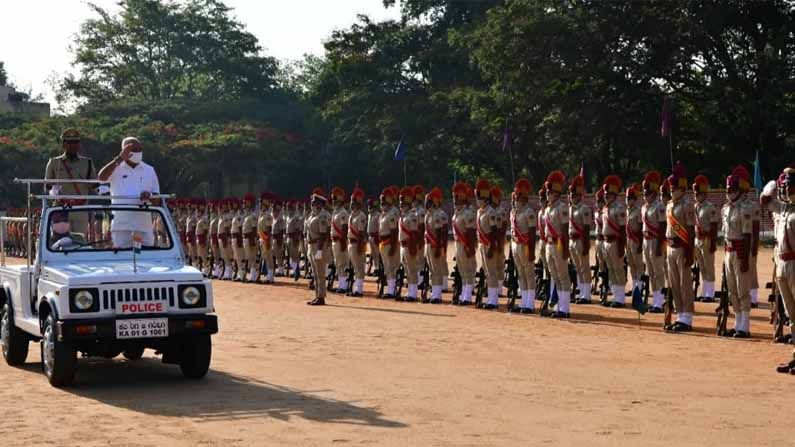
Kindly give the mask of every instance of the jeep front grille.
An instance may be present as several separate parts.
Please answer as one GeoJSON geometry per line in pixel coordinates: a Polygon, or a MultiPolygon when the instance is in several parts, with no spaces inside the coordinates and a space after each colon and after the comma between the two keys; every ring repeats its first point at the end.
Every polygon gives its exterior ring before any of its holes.
{"type": "Polygon", "coordinates": [[[163,287],[149,287],[127,288],[111,288],[101,290],[103,310],[116,310],[116,303],[129,302],[168,301],[170,307],[175,306],[175,296],[176,292],[174,286],[167,286],[163,287]]]}

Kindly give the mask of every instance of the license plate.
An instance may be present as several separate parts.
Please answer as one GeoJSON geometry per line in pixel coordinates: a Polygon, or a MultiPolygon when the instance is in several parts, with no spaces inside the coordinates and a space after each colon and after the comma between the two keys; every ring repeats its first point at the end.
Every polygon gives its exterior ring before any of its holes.
{"type": "Polygon", "coordinates": [[[116,339],[122,339],[149,338],[168,337],[168,318],[152,318],[150,319],[132,319],[116,320],[116,339]]]}

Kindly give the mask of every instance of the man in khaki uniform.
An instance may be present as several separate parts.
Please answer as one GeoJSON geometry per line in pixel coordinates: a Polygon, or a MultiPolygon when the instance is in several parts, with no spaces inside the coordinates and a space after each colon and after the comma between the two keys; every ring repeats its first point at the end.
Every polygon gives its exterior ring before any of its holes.
{"type": "MultiPolygon", "coordinates": [[[[61,138],[63,153],[56,157],[50,158],[46,166],[44,178],[54,180],[97,180],[97,174],[92,159],[79,154],[81,146],[81,139],[78,130],[70,128],[62,131],[61,138]]],[[[85,195],[94,194],[94,185],[82,183],[65,183],[61,184],[45,185],[45,189],[50,186],[49,191],[50,195],[85,195]]],[[[69,213],[70,225],[73,232],[84,234],[88,238],[90,233],[88,213],[69,213]]],[[[74,205],[86,204],[85,200],[69,201],[74,205]]]]}
{"type": "MultiPolygon", "coordinates": [[[[419,231],[419,219],[413,207],[414,192],[412,187],[404,187],[400,193],[400,218],[398,223],[401,260],[405,270],[407,286],[407,293],[405,300],[411,302],[417,300],[418,282],[418,274],[421,268],[419,264],[420,260],[419,240],[420,236],[419,231]]],[[[405,298],[400,297],[396,297],[397,301],[401,301],[405,298]]]]}
{"type": "Polygon", "coordinates": [[[596,242],[595,243],[595,259],[598,273],[601,273],[607,271],[607,265],[605,251],[605,244],[603,232],[603,223],[604,219],[602,215],[605,204],[604,189],[598,188],[595,194],[595,209],[594,213],[596,242]]]}
{"type": "Polygon", "coordinates": [[[594,219],[592,208],[583,201],[584,189],[584,177],[576,176],[572,180],[569,186],[570,220],[568,229],[569,239],[569,248],[571,259],[575,267],[578,282],[577,287],[581,295],[574,301],[578,304],[591,304],[590,257],[590,230],[594,219]]]}
{"type": "Polygon", "coordinates": [[[323,195],[317,194],[313,194],[311,199],[312,213],[306,222],[307,226],[307,240],[310,254],[309,258],[315,277],[315,299],[307,303],[310,305],[325,305],[326,289],[326,282],[324,278],[327,267],[332,255],[329,241],[330,237],[331,223],[331,215],[326,209],[327,200],[323,195]]]}
{"type": "Polygon", "coordinates": [[[219,275],[223,280],[231,280],[232,276],[234,259],[233,244],[231,237],[231,226],[233,215],[231,210],[232,198],[222,199],[220,204],[219,215],[217,222],[217,234],[219,241],[219,250],[221,267],[219,275]]]}
{"type": "Polygon", "coordinates": [[[416,185],[412,187],[413,193],[413,200],[411,206],[414,213],[416,214],[418,222],[418,228],[417,232],[418,238],[417,244],[418,252],[418,267],[417,278],[418,284],[423,282],[421,273],[425,266],[426,261],[425,252],[425,242],[423,236],[425,231],[424,229],[426,209],[424,206],[425,188],[421,185],[416,185]]]}
{"type": "Polygon", "coordinates": [[[510,226],[509,210],[502,206],[502,192],[499,187],[493,186],[491,192],[491,204],[497,219],[498,232],[497,250],[496,255],[497,257],[496,264],[499,270],[498,295],[502,294],[502,288],[505,277],[504,268],[506,259],[505,250],[507,232],[510,226]]]}
{"type": "Polygon", "coordinates": [[[519,313],[524,314],[534,314],[535,293],[534,264],[536,237],[535,233],[537,220],[536,213],[529,204],[529,199],[532,186],[527,179],[522,178],[516,182],[512,196],[515,205],[510,214],[511,234],[511,249],[517,270],[520,298],[519,313]]]}
{"type": "Polygon", "coordinates": [[[613,300],[610,306],[616,308],[623,308],[625,304],[626,277],[623,263],[626,245],[626,209],[623,203],[617,198],[622,186],[622,181],[617,175],[609,175],[605,179],[602,187],[605,199],[605,205],[602,211],[602,232],[604,240],[604,253],[609,273],[609,281],[613,296],[613,300]]]}
{"type": "Polygon", "coordinates": [[[287,250],[290,269],[294,272],[298,269],[300,260],[300,247],[303,224],[302,214],[297,210],[297,201],[288,201],[286,206],[287,210],[286,235],[287,241],[287,250]]]}
{"type": "Polygon", "coordinates": [[[387,289],[384,296],[386,298],[396,298],[396,276],[400,261],[398,222],[400,217],[399,212],[395,206],[395,201],[398,195],[398,190],[396,186],[389,186],[383,190],[380,198],[381,210],[379,224],[379,249],[384,268],[384,272],[387,282],[387,289]]]}
{"type": "Polygon", "coordinates": [[[354,282],[350,296],[355,297],[363,297],[363,286],[365,274],[365,267],[367,240],[367,232],[368,218],[363,209],[365,196],[364,191],[357,187],[351,192],[350,207],[351,211],[348,223],[348,251],[354,272],[354,282]]]}
{"type": "Polygon", "coordinates": [[[347,239],[350,214],[345,206],[347,199],[345,191],[340,187],[333,187],[331,193],[331,197],[333,208],[331,215],[331,228],[332,252],[334,256],[334,262],[336,269],[338,284],[336,292],[343,294],[347,292],[347,275],[345,271],[349,266],[350,262],[349,254],[347,250],[348,244],[347,239]]]}
{"type": "Polygon", "coordinates": [[[425,257],[429,265],[430,275],[431,294],[430,303],[439,305],[442,301],[442,292],[446,276],[446,270],[445,266],[447,262],[445,250],[447,239],[449,220],[446,212],[441,208],[442,200],[442,192],[438,187],[434,187],[425,197],[425,221],[424,225],[425,237],[425,257]]]}
{"type": "Polygon", "coordinates": [[[459,305],[468,305],[472,303],[472,294],[474,286],[475,274],[477,267],[477,261],[475,257],[475,250],[477,242],[476,217],[470,206],[471,187],[462,181],[453,186],[454,213],[452,223],[455,245],[455,259],[461,279],[462,288],[459,300],[459,305]]]}
{"type": "Polygon", "coordinates": [[[182,245],[187,257],[190,258],[190,252],[188,249],[188,241],[186,229],[186,222],[188,214],[188,199],[176,199],[176,211],[173,215],[175,226],[182,245]]]}
{"type": "Polygon", "coordinates": [[[570,282],[568,274],[569,245],[568,244],[569,208],[567,203],[560,198],[566,183],[565,175],[560,171],[554,171],[547,176],[546,186],[548,201],[548,206],[545,218],[546,254],[549,266],[550,276],[552,283],[550,290],[554,288],[557,290],[558,299],[557,310],[550,315],[555,318],[570,318],[570,282]]]}
{"type": "Polygon", "coordinates": [[[701,302],[714,302],[715,278],[714,255],[717,246],[718,226],[720,220],[717,209],[706,197],[709,190],[709,183],[707,177],[703,175],[697,175],[692,186],[695,198],[695,228],[696,232],[695,247],[696,260],[701,277],[702,289],[701,302]]]}
{"type": "Polygon", "coordinates": [[[740,186],[744,204],[751,214],[752,225],[749,258],[749,268],[747,272],[751,308],[758,308],[758,289],[759,287],[757,265],[757,259],[761,226],[761,209],[759,203],[750,193],[750,174],[744,166],[740,165],[735,168],[734,174],[741,178],[740,186]]]}
{"type": "Polygon", "coordinates": [[[195,226],[197,218],[198,198],[189,198],[187,201],[187,213],[185,217],[186,248],[188,255],[188,263],[194,266],[198,265],[196,246],[196,233],[195,226]]]}
{"type": "Polygon", "coordinates": [[[371,198],[367,200],[368,212],[368,222],[367,227],[369,250],[371,258],[371,262],[374,269],[378,268],[380,261],[380,254],[378,248],[379,225],[380,213],[378,200],[371,198]]]}
{"type": "Polygon", "coordinates": [[[208,246],[208,235],[209,221],[207,211],[207,202],[203,199],[197,199],[197,212],[195,226],[195,235],[196,265],[201,271],[207,275],[211,274],[208,268],[209,255],[208,246]]]}
{"type": "Polygon", "coordinates": [[[728,337],[741,338],[750,338],[750,313],[751,307],[749,267],[753,226],[752,210],[743,199],[745,188],[742,184],[748,182],[742,170],[736,169],[726,179],[726,189],[727,201],[723,206],[721,212],[724,236],[726,241],[724,263],[726,273],[729,296],[735,315],[734,329],[728,330],[724,335],[728,337]]]}
{"type": "Polygon", "coordinates": [[[267,270],[265,284],[273,284],[274,280],[273,244],[272,233],[274,220],[271,207],[276,198],[270,193],[266,192],[261,194],[260,201],[260,207],[257,225],[257,230],[259,237],[259,242],[261,261],[260,272],[263,264],[267,270]]]}
{"type": "Polygon", "coordinates": [[[245,255],[242,228],[243,221],[245,217],[243,212],[241,200],[235,197],[232,202],[232,221],[230,227],[230,231],[232,243],[232,249],[236,274],[234,280],[242,282],[245,278],[245,255]]]}
{"type": "Polygon", "coordinates": [[[681,163],[677,163],[672,174],[668,179],[671,192],[671,199],[666,206],[666,218],[668,225],[666,226],[667,254],[666,259],[669,283],[678,320],[665,328],[667,332],[685,332],[692,331],[692,325],[694,310],[694,300],[691,267],[693,263],[694,237],[694,207],[686,198],[685,193],[688,186],[685,169],[681,163]]]}
{"type": "Polygon", "coordinates": [[[251,193],[247,193],[244,197],[243,202],[241,232],[243,243],[243,253],[245,260],[245,265],[243,282],[256,282],[259,275],[259,269],[256,261],[257,253],[257,227],[258,217],[255,213],[255,196],[251,193]]]}
{"type": "Polygon", "coordinates": [[[502,271],[498,256],[499,232],[500,228],[497,215],[491,204],[491,186],[488,181],[481,179],[476,182],[476,201],[477,205],[476,226],[479,243],[479,251],[482,265],[486,274],[487,302],[483,305],[483,309],[492,310],[498,309],[498,299],[500,284],[500,279],[502,271]]]}
{"type": "Polygon", "coordinates": [[[641,209],[641,213],[643,233],[643,257],[652,295],[652,305],[649,309],[649,313],[663,313],[664,299],[662,290],[665,286],[665,240],[666,226],[665,207],[659,195],[660,184],[662,180],[661,175],[658,171],[650,171],[645,176],[642,184],[644,196],[644,203],[641,209]]]}
{"type": "Polygon", "coordinates": [[[212,278],[219,278],[221,274],[220,262],[223,258],[221,254],[218,235],[219,205],[220,200],[211,200],[209,203],[209,223],[208,228],[209,246],[213,260],[213,264],[209,266],[212,278]]]}
{"type": "Polygon", "coordinates": [[[627,207],[626,216],[626,233],[627,237],[626,254],[627,262],[632,279],[632,289],[642,290],[641,278],[644,272],[643,255],[643,237],[641,207],[641,188],[639,184],[633,183],[627,188],[626,195],[626,201],[627,207]]]}
{"type": "Polygon", "coordinates": [[[277,199],[272,202],[271,214],[273,221],[271,232],[272,248],[275,269],[274,274],[277,276],[283,276],[284,274],[285,237],[286,227],[286,220],[283,211],[283,202],[277,199]]]}
{"type": "MultiPolygon", "coordinates": [[[[777,251],[776,262],[776,284],[783,300],[787,313],[790,317],[790,325],[791,331],[795,331],[795,321],[792,317],[795,313],[795,168],[790,167],[783,170],[776,183],[780,199],[776,197],[773,188],[766,188],[760,198],[762,205],[772,211],[776,222],[776,229],[775,234],[777,251]]],[[[795,351],[793,351],[793,360],[778,366],[777,372],[795,374],[795,351]]]]}

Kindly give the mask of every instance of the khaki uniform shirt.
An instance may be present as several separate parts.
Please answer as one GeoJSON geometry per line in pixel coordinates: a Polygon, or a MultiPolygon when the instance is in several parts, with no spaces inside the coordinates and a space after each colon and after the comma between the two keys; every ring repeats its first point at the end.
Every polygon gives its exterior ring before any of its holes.
{"type": "Polygon", "coordinates": [[[708,200],[705,200],[700,203],[695,203],[695,217],[696,235],[697,239],[703,239],[709,235],[710,230],[712,223],[719,223],[720,220],[716,206],[708,200]]]}
{"type": "Polygon", "coordinates": [[[392,231],[398,228],[399,212],[394,206],[383,212],[380,213],[379,224],[379,235],[382,239],[390,237],[392,231]]]}
{"type": "Polygon", "coordinates": [[[724,204],[722,208],[722,218],[724,237],[728,240],[743,240],[744,234],[750,234],[752,230],[752,210],[743,200],[739,200],[733,203],[729,201],[724,204]]]}
{"type": "Polygon", "coordinates": [[[399,231],[398,240],[402,243],[407,242],[413,238],[419,228],[419,217],[414,209],[410,209],[400,217],[399,226],[399,231]]]}
{"type": "MultiPolygon", "coordinates": [[[[671,200],[666,206],[666,219],[671,221],[671,217],[675,218],[677,222],[685,228],[694,226],[695,218],[694,207],[687,198],[683,196],[678,200],[671,200]]],[[[673,225],[669,223],[666,227],[666,238],[671,239],[678,239],[678,243],[685,243],[677,235],[676,230],[673,225]]]]}
{"type": "Polygon", "coordinates": [[[586,204],[581,200],[579,203],[570,205],[570,215],[569,236],[573,241],[574,239],[583,240],[591,236],[588,234],[580,234],[580,232],[584,232],[586,226],[590,228],[593,226],[594,219],[593,212],[590,206],[586,204]]]}
{"type": "MultiPolygon", "coordinates": [[[[426,234],[430,233],[430,237],[426,235],[426,239],[435,239],[439,229],[448,225],[449,221],[448,217],[445,211],[441,208],[437,208],[426,211],[424,222],[426,234]]],[[[439,244],[443,250],[446,248],[446,234],[444,234],[445,239],[434,242],[439,244]]],[[[430,243],[428,240],[426,242],[430,243]]]]}
{"type": "Polygon", "coordinates": [[[529,204],[518,209],[511,210],[511,227],[512,241],[515,243],[527,243],[522,239],[529,238],[531,234],[534,234],[537,220],[536,214],[532,207],[529,204]]]}
{"type": "Polygon", "coordinates": [[[657,198],[650,204],[644,204],[641,208],[642,227],[645,238],[657,238],[657,234],[662,226],[666,221],[665,212],[665,206],[659,198],[657,198]]]}
{"type": "Polygon", "coordinates": [[[367,241],[368,237],[367,234],[368,216],[361,210],[356,211],[352,211],[349,218],[348,225],[348,238],[350,242],[359,241],[367,241]]]}
{"type": "Polygon", "coordinates": [[[559,199],[548,207],[545,220],[546,220],[546,235],[548,243],[555,243],[552,239],[554,237],[562,237],[567,234],[569,221],[569,206],[562,200],[559,199]],[[554,231],[550,231],[551,227],[554,231]]]}
{"type": "MultiPolygon", "coordinates": [[[[310,243],[315,243],[324,235],[328,235],[331,227],[331,216],[329,212],[322,208],[318,213],[313,213],[307,221],[307,235],[310,243]]],[[[326,244],[325,249],[329,249],[329,244],[326,244]]]]}
{"type": "MultiPolygon", "coordinates": [[[[455,243],[462,248],[466,245],[466,235],[469,229],[476,229],[476,217],[471,208],[465,206],[455,211],[452,224],[455,243]]],[[[468,247],[473,249],[476,247],[468,247]]]]}
{"type": "Polygon", "coordinates": [[[347,238],[347,234],[343,232],[344,226],[348,225],[350,214],[346,207],[338,207],[334,209],[331,220],[332,229],[331,234],[332,240],[336,241],[340,241],[347,238]]]}
{"type": "Polygon", "coordinates": [[[626,208],[620,201],[616,199],[611,204],[604,207],[602,213],[603,224],[602,225],[602,233],[606,238],[625,237],[626,213],[626,208]]]}
{"type": "Polygon", "coordinates": [[[477,215],[476,219],[477,224],[476,226],[478,234],[478,239],[481,245],[486,246],[492,245],[488,238],[495,228],[497,228],[499,219],[494,209],[491,205],[487,205],[483,208],[477,210],[477,215]]]}
{"type": "Polygon", "coordinates": [[[379,234],[379,229],[380,211],[374,211],[369,213],[367,226],[367,230],[368,234],[379,234]]]}
{"type": "MultiPolygon", "coordinates": [[[[50,158],[46,166],[45,173],[45,179],[62,180],[70,180],[74,179],[93,180],[98,178],[91,158],[78,155],[76,160],[67,158],[65,154],[56,157],[50,158]]],[[[60,190],[61,194],[68,195],[87,195],[92,193],[96,185],[84,184],[60,184],[60,190]]]]}

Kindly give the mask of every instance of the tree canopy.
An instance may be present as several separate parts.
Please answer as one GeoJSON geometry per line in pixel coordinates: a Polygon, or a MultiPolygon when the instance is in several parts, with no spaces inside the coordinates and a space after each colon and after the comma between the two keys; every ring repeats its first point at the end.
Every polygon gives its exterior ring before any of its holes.
{"type": "Polygon", "coordinates": [[[672,157],[685,162],[691,175],[704,172],[716,186],[735,164],[750,164],[758,150],[764,175],[770,177],[792,161],[795,138],[795,7],[790,1],[686,0],[605,2],[594,0],[500,0],[494,1],[400,0],[401,19],[376,21],[361,15],[351,27],[335,30],[325,41],[325,55],[280,62],[262,53],[260,45],[220,0],[122,0],[118,15],[92,5],[95,16],[84,23],[73,45],[79,75],[62,80],[62,93],[83,103],[74,115],[37,121],[0,116],[0,165],[31,158],[40,161],[55,150],[60,127],[71,123],[91,135],[85,147],[101,161],[110,157],[125,134],[136,134],[150,145],[146,155],[162,164],[175,193],[220,195],[267,187],[285,196],[301,196],[314,185],[360,186],[374,195],[386,184],[403,184],[404,165],[393,158],[398,140],[407,146],[407,182],[449,188],[454,178],[471,180],[483,175],[509,188],[513,176],[528,176],[538,186],[553,168],[573,175],[584,165],[591,190],[608,174],[620,174],[627,183],[638,181],[645,169],[669,170],[672,157]],[[673,115],[670,140],[660,136],[663,98],[669,98],[673,115]]]}

